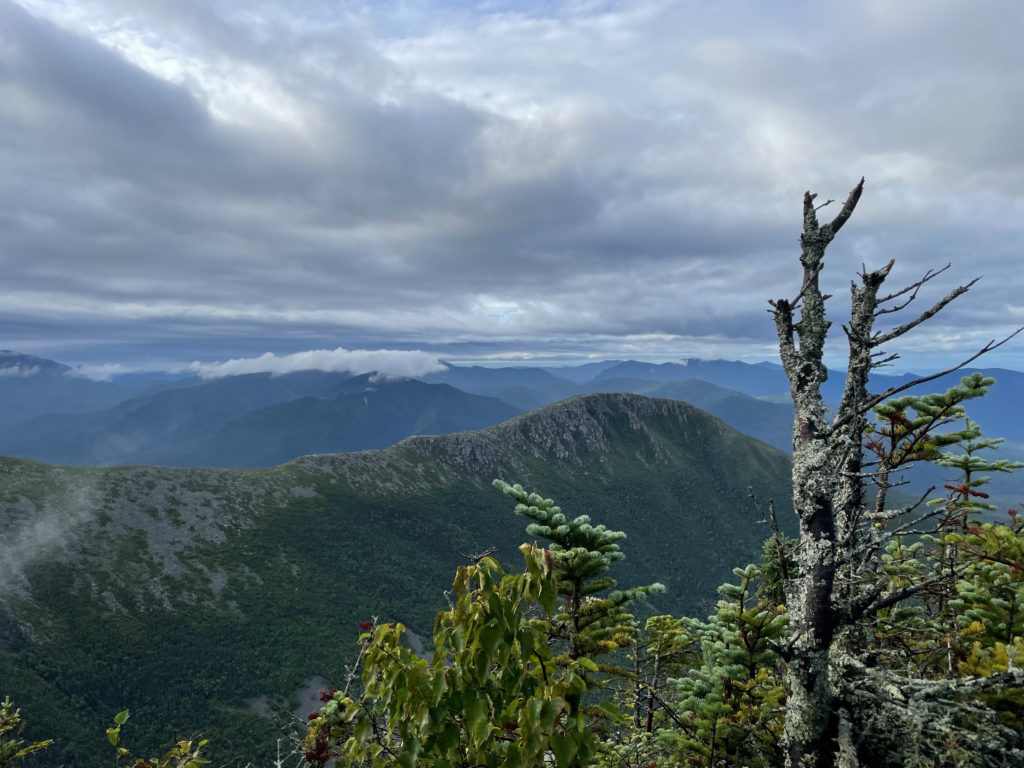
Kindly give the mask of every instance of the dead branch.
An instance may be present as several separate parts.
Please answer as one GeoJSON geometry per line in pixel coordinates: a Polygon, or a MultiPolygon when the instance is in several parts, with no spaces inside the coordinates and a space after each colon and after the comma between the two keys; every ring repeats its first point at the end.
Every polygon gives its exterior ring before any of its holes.
{"type": "Polygon", "coordinates": [[[962,369],[981,356],[1001,346],[1013,338],[1023,330],[1023,325],[998,342],[991,340],[983,347],[974,354],[960,363],[936,374],[919,377],[905,384],[891,388],[880,394],[872,397],[865,403],[861,405],[861,414],[865,413],[875,406],[894,395],[916,386],[933,380],[962,369]]]}
{"type": "Polygon", "coordinates": [[[947,263],[945,266],[936,270],[930,268],[921,279],[907,286],[900,290],[886,296],[878,299],[878,304],[883,304],[899,297],[911,291],[912,295],[903,303],[895,307],[881,309],[876,312],[876,316],[878,316],[898,311],[904,308],[908,305],[915,299],[920,288],[926,283],[950,268],[951,264],[947,263]]]}
{"type": "Polygon", "coordinates": [[[862,194],[864,186],[865,180],[862,176],[860,181],[850,193],[848,197],[839,213],[829,225],[833,237],[850,218],[862,194]]]}
{"type": "Polygon", "coordinates": [[[916,318],[885,333],[876,334],[872,341],[872,346],[879,346],[905,334],[918,325],[931,318],[954,300],[968,291],[980,278],[975,278],[966,284],[958,287],[930,308],[916,318]]]}
{"type": "Polygon", "coordinates": [[[483,552],[475,554],[467,554],[459,552],[460,555],[470,560],[473,565],[477,565],[483,559],[490,556],[496,552],[496,547],[493,546],[483,552]]]}

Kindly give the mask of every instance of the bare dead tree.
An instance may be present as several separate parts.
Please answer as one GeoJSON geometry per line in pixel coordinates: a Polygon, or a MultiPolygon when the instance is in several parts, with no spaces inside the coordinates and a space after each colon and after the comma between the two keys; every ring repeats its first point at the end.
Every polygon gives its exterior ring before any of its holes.
{"type": "Polygon", "coordinates": [[[968,291],[975,280],[960,285],[913,319],[886,331],[874,330],[879,318],[909,306],[921,288],[949,267],[929,271],[920,280],[884,296],[879,293],[892,269],[893,261],[876,270],[863,269],[851,287],[851,319],[843,329],[850,345],[843,396],[834,417],[830,418],[820,389],[829,374],[823,360],[830,326],[819,281],[827,247],[854,213],[865,186],[861,178],[831,222],[820,224],[814,194],[804,193],[800,260],[804,276],[796,298],[771,301],[782,363],[790,384],[794,410],[792,487],[794,509],[799,518],[798,574],[789,584],[787,599],[793,633],[783,650],[789,686],[785,730],[787,765],[797,768],[818,768],[859,765],[853,737],[854,699],[845,695],[843,680],[862,668],[863,616],[911,596],[921,584],[896,592],[857,590],[858,578],[882,542],[878,537],[864,541],[865,477],[862,439],[871,409],[892,395],[957,370],[1012,338],[991,342],[958,365],[933,376],[922,377],[877,395],[868,391],[871,370],[898,357],[884,354],[879,347],[902,337],[968,291]]]}

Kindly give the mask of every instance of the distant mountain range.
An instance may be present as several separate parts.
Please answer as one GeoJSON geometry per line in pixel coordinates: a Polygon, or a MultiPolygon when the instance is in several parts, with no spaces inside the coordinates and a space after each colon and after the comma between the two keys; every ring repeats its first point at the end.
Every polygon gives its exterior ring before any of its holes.
{"type": "MultiPolygon", "coordinates": [[[[788,523],[789,459],[784,453],[736,431],[705,412],[683,402],[624,394],[596,394],[572,398],[477,432],[408,438],[385,450],[305,457],[269,470],[161,468],[60,468],[17,459],[0,459],[0,678],[5,692],[27,709],[61,713],[47,720],[47,732],[59,738],[47,761],[86,767],[108,763],[103,731],[115,711],[132,708],[132,742],[143,752],[171,739],[175,728],[190,733],[205,725],[214,736],[213,763],[267,764],[279,733],[276,723],[259,717],[250,703],[257,700],[288,713],[296,708],[293,695],[315,674],[337,684],[354,652],[360,620],[405,621],[415,633],[429,636],[433,614],[442,607],[456,566],[493,545],[506,568],[519,567],[515,546],[528,538],[510,503],[489,484],[497,476],[552,496],[571,515],[585,514],[628,535],[622,546],[628,558],[613,569],[623,586],[661,581],[668,592],[643,610],[703,615],[733,567],[757,559],[767,532],[749,495],[775,500],[788,523]]],[[[374,399],[350,379],[320,401],[346,409],[352,397],[374,399]]],[[[402,390],[456,397],[447,385],[415,382],[402,390]]],[[[386,397],[388,382],[375,391],[386,397]]]]}
{"type": "Polygon", "coordinates": [[[411,379],[396,380],[365,374],[344,381],[323,397],[309,396],[252,411],[208,435],[155,454],[152,463],[174,466],[270,467],[307,454],[348,452],[387,447],[411,435],[442,435],[490,426],[516,415],[520,410],[497,399],[464,392],[446,384],[429,384],[411,379]]]}
{"type": "Polygon", "coordinates": [[[695,359],[661,364],[642,363],[635,361],[621,362],[598,373],[594,381],[621,379],[639,379],[648,381],[669,382],[685,379],[696,379],[716,384],[721,387],[738,390],[755,397],[778,394],[789,391],[789,383],[780,365],[750,364],[740,362],[715,360],[709,361],[695,359]]]}
{"type": "Polygon", "coordinates": [[[0,453],[58,464],[97,466],[147,464],[178,466],[270,467],[305,454],[383,448],[410,435],[447,433],[492,425],[515,415],[520,410],[498,400],[463,392],[444,384],[428,384],[414,380],[390,380],[370,374],[358,375],[306,371],[283,375],[251,374],[200,382],[129,399],[105,410],[84,414],[42,416],[6,428],[0,438],[0,453]]]}
{"type": "MultiPolygon", "coordinates": [[[[9,363],[25,373],[15,380],[27,392],[36,378],[51,387],[63,386],[69,399],[84,384],[94,387],[93,402],[117,402],[96,410],[77,409],[43,413],[52,399],[23,410],[32,417],[19,421],[6,412],[0,437],[0,454],[74,466],[149,464],[179,466],[269,467],[306,454],[381,448],[414,434],[439,434],[493,425],[517,413],[580,394],[617,391],[684,400],[710,411],[738,429],[784,450],[790,445],[791,411],[788,405],[764,401],[724,385],[746,380],[758,394],[784,391],[786,384],[780,369],[725,361],[698,361],[652,365],[626,361],[610,361],[566,369],[461,367],[445,363],[445,370],[414,380],[389,381],[376,375],[306,371],[281,375],[249,374],[204,381],[196,378],[147,383],[143,394],[115,382],[90,382],[74,377],[72,368],[53,362],[24,356],[9,363]]],[[[0,402],[4,402],[5,387],[16,378],[0,379],[0,402]]]]}
{"type": "Polygon", "coordinates": [[[146,392],[149,382],[100,382],[77,376],[71,367],[47,359],[0,349],[0,427],[24,421],[40,415],[83,413],[110,407],[128,398],[146,392]]]}
{"type": "MultiPolygon", "coordinates": [[[[785,451],[791,446],[791,407],[788,402],[788,382],[779,364],[691,359],[659,364],[630,361],[605,361],[567,368],[458,366],[446,362],[444,369],[415,380],[388,381],[372,374],[301,372],[280,375],[250,374],[207,380],[196,378],[97,382],[79,378],[68,365],[6,351],[0,357],[0,454],[74,466],[153,464],[175,466],[269,467],[306,454],[382,448],[410,435],[444,433],[490,426],[519,413],[580,394],[616,391],[683,400],[704,409],[747,434],[785,451]]],[[[1024,374],[1004,369],[981,370],[998,380],[988,397],[969,403],[969,414],[989,433],[1007,438],[1006,458],[1024,458],[1024,416],[1018,404],[1024,399],[1024,374]]],[[[993,491],[1009,500],[1024,495],[1024,481],[999,477],[993,491]]],[[[833,371],[823,390],[833,404],[842,395],[843,371],[833,371]]],[[[873,377],[872,384],[877,392],[912,380],[912,375],[873,377]]],[[[922,386],[923,391],[942,390],[959,382],[960,372],[922,386]]],[[[942,482],[942,473],[931,472],[928,482],[942,482]]]]}

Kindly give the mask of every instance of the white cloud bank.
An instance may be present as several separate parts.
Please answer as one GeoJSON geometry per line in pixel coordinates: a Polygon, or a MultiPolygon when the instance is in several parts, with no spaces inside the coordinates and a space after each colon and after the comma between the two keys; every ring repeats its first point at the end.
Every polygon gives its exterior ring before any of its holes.
{"type": "Polygon", "coordinates": [[[14,365],[16,366],[0,367],[0,377],[13,378],[24,378],[32,376],[40,372],[39,366],[24,366],[14,365]]]}
{"type": "Polygon", "coordinates": [[[340,347],[332,350],[310,350],[282,356],[268,353],[252,358],[240,358],[211,363],[193,362],[186,368],[202,377],[209,379],[242,374],[261,373],[284,374],[298,371],[313,370],[359,374],[373,371],[390,376],[418,377],[444,368],[435,355],[417,350],[350,350],[340,347]]]}
{"type": "Polygon", "coordinates": [[[146,370],[133,368],[119,363],[98,363],[96,364],[90,364],[78,365],[66,374],[70,376],[98,381],[109,381],[116,376],[124,374],[134,373],[146,370]]]}

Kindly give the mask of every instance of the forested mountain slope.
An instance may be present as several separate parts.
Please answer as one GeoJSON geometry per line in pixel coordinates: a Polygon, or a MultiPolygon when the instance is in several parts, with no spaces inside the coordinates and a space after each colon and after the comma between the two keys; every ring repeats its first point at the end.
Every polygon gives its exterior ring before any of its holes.
{"type": "Polygon", "coordinates": [[[337,681],[352,653],[359,622],[375,615],[426,632],[463,555],[497,547],[496,557],[511,568],[520,562],[515,546],[528,537],[505,499],[490,486],[494,476],[519,482],[554,497],[570,515],[584,514],[627,533],[626,560],[613,570],[623,585],[663,581],[669,590],[652,610],[693,613],[705,610],[734,566],[757,558],[765,532],[747,494],[775,498],[786,520],[790,459],[685,403],[626,395],[592,395],[567,400],[478,432],[410,438],[386,450],[303,458],[273,469],[236,471],[140,467],[109,469],[63,468],[10,459],[0,460],[0,668],[6,691],[27,711],[62,712],[50,722],[61,751],[47,751],[45,760],[85,766],[108,762],[103,730],[113,712],[130,706],[139,737],[166,744],[176,728],[188,732],[205,726],[218,735],[212,751],[217,765],[235,757],[267,757],[278,734],[276,724],[253,713],[250,701],[263,697],[287,711],[294,693],[314,674],[337,681]]]}

